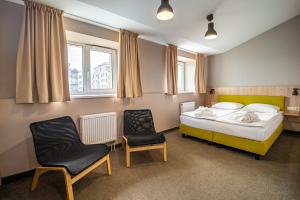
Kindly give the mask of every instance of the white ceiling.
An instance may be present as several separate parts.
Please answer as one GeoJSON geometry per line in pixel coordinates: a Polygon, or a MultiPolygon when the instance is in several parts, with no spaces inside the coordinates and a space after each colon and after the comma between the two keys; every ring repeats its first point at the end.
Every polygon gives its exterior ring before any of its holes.
{"type": "Polygon", "coordinates": [[[64,10],[66,14],[79,17],[113,27],[127,29],[139,33],[141,38],[164,44],[169,43],[174,44],[183,49],[208,54],[216,54],[225,52],[274,27],[300,14],[300,0],[170,0],[170,3],[173,8],[175,16],[171,21],[163,22],[156,19],[156,11],[160,4],[160,0],[34,0],[64,10]],[[206,16],[211,13],[215,14],[214,15],[215,28],[218,33],[218,38],[214,40],[204,40],[204,35],[207,29],[207,25],[206,16]]]}

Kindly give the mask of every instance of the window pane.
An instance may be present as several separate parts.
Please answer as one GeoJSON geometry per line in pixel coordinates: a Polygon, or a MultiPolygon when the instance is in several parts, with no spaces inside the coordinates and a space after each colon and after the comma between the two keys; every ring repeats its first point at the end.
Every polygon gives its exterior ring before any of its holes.
{"type": "Polygon", "coordinates": [[[111,59],[111,53],[103,52],[95,50],[90,50],[90,63],[91,71],[90,75],[91,85],[91,89],[112,89],[113,87],[113,77],[112,72],[113,74],[111,59]]]}
{"type": "Polygon", "coordinates": [[[178,90],[180,91],[184,91],[184,63],[182,62],[178,62],[178,90]]]}
{"type": "Polygon", "coordinates": [[[71,94],[75,94],[78,93],[83,92],[83,72],[82,55],[83,55],[81,46],[69,45],[68,43],[68,71],[69,85],[71,94]]]}
{"type": "Polygon", "coordinates": [[[194,62],[186,62],[185,65],[185,74],[186,78],[185,83],[185,90],[187,91],[194,92],[195,90],[195,81],[194,83],[195,71],[196,63],[194,62]]]}

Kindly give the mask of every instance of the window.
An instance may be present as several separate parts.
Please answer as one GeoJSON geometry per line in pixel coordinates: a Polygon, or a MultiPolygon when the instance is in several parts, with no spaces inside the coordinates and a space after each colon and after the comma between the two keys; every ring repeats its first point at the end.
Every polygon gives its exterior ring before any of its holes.
{"type": "Polygon", "coordinates": [[[185,64],[184,62],[180,62],[179,60],[178,65],[178,91],[185,91],[185,85],[184,81],[185,77],[185,64]]]}
{"type": "Polygon", "coordinates": [[[88,45],[77,43],[68,43],[68,66],[69,86],[71,95],[95,95],[95,96],[108,94],[112,94],[116,93],[117,58],[116,54],[116,50],[111,49],[102,47],[88,45]]]}
{"type": "Polygon", "coordinates": [[[195,62],[194,60],[188,61],[183,61],[179,60],[178,63],[178,80],[177,84],[179,93],[190,92],[194,92],[195,90],[194,82],[195,72],[195,62]]]}

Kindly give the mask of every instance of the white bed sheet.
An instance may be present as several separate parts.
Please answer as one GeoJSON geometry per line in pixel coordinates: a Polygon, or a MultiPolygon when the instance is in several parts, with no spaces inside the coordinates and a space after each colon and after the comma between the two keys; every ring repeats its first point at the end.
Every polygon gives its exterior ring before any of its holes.
{"type": "Polygon", "coordinates": [[[195,111],[187,112],[182,113],[182,115],[183,115],[194,118],[203,119],[216,120],[217,118],[225,116],[233,113],[236,112],[240,111],[240,109],[231,110],[227,109],[212,108],[208,108],[213,114],[215,116],[204,116],[198,117],[194,114],[197,112],[197,108],[195,111]]]}
{"type": "Polygon", "coordinates": [[[181,115],[180,118],[181,123],[192,127],[222,133],[234,136],[253,140],[260,141],[264,141],[268,139],[277,128],[282,121],[283,121],[283,117],[282,113],[278,113],[278,115],[274,117],[267,123],[262,127],[254,127],[244,126],[232,124],[216,121],[204,119],[199,119],[191,117],[185,115],[181,115]]]}
{"type": "Polygon", "coordinates": [[[277,114],[281,114],[281,116],[283,112],[277,113],[268,113],[254,112],[260,120],[256,122],[247,123],[234,120],[235,116],[243,116],[249,111],[240,110],[240,111],[232,113],[228,115],[220,117],[217,118],[216,121],[232,124],[234,124],[244,126],[248,126],[252,127],[254,126],[263,127],[269,123],[275,117],[279,115],[277,114]]]}

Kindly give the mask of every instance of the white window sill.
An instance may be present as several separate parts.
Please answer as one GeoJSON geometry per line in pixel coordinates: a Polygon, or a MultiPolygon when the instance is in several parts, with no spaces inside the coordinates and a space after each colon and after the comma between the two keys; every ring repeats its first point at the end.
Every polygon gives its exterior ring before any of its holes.
{"type": "Polygon", "coordinates": [[[71,95],[71,99],[82,99],[97,98],[110,98],[118,96],[115,94],[100,94],[98,95],[71,95]]]}
{"type": "Polygon", "coordinates": [[[179,91],[178,94],[191,94],[195,92],[192,91],[179,91]]]}

